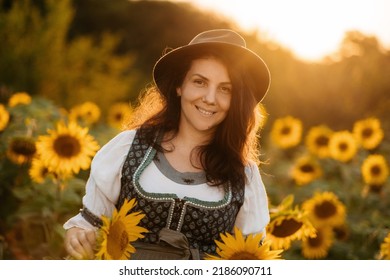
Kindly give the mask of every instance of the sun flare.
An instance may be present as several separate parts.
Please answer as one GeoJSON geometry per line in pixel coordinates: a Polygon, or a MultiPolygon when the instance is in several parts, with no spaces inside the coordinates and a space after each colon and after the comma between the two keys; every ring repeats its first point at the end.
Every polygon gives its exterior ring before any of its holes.
{"type": "MultiPolygon", "coordinates": [[[[377,36],[385,45],[390,46],[390,35],[386,27],[390,25],[390,17],[386,14],[390,7],[390,2],[373,0],[359,1],[348,0],[342,1],[335,0],[321,1],[302,0],[290,1],[261,1],[245,0],[237,1],[215,0],[191,0],[190,2],[203,9],[213,11],[233,21],[245,30],[250,31],[256,30],[259,34],[259,38],[263,41],[275,42],[280,45],[291,50],[294,55],[300,59],[308,61],[319,61],[337,50],[346,32],[353,30],[358,30],[371,35],[377,36]]],[[[174,0],[182,2],[186,0],[174,0]]]]}

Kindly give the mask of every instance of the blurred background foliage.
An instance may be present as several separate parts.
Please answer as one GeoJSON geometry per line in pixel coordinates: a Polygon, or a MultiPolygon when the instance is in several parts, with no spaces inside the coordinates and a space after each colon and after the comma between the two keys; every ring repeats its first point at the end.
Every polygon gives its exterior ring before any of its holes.
{"type": "MultiPolygon", "coordinates": [[[[322,63],[311,63],[299,60],[287,49],[274,42],[262,40],[260,30],[247,34],[228,18],[199,9],[187,3],[174,3],[167,1],[85,0],[0,0],[0,103],[7,104],[14,92],[28,92],[33,98],[33,103],[21,108],[10,108],[10,125],[0,133],[1,142],[0,175],[0,258],[62,258],[63,254],[61,243],[63,235],[62,223],[81,207],[81,197],[89,170],[84,170],[66,182],[67,187],[61,191],[51,188],[52,180],[38,185],[27,176],[29,166],[12,163],[6,156],[7,145],[13,137],[31,132],[31,123],[25,120],[34,116],[33,138],[45,133],[64,117],[62,112],[84,102],[91,101],[97,104],[102,115],[100,121],[88,127],[101,146],[120,130],[107,124],[111,105],[121,102],[133,104],[139,94],[150,82],[153,65],[167,47],[173,48],[186,44],[199,32],[215,28],[233,28],[240,32],[246,40],[249,47],[265,59],[272,74],[271,88],[263,103],[267,112],[267,122],[262,131],[264,161],[270,160],[270,165],[264,168],[271,177],[265,177],[275,204],[288,194],[295,193],[297,204],[305,200],[314,189],[326,187],[340,194],[343,200],[348,200],[360,210],[353,215],[355,223],[364,214],[365,221],[353,225],[360,234],[352,245],[339,245],[341,253],[333,252],[332,258],[372,258],[389,225],[381,221],[388,218],[389,200],[384,201],[374,197],[364,201],[362,206],[360,189],[340,190],[340,185],[348,188],[360,174],[360,161],[353,167],[327,161],[328,176],[316,181],[308,188],[294,188],[287,171],[303,148],[298,147],[281,151],[275,148],[267,137],[271,132],[273,121],[285,116],[294,116],[303,122],[303,136],[313,126],[325,124],[333,130],[351,130],[357,120],[375,116],[380,122],[385,135],[380,152],[388,159],[390,127],[389,115],[390,107],[390,51],[383,48],[377,38],[352,30],[346,34],[337,52],[328,56],[322,63]],[[373,241],[355,250],[363,241],[367,241],[367,231],[373,241]]],[[[299,258],[292,249],[291,258],[299,258]]]]}
{"type": "MultiPolygon", "coordinates": [[[[2,0],[0,32],[2,40],[0,73],[2,86],[15,91],[26,91],[34,95],[45,96],[64,106],[68,107],[78,102],[92,99],[105,111],[110,103],[128,98],[134,100],[151,80],[151,72],[154,64],[167,46],[173,48],[186,44],[199,32],[213,28],[239,28],[227,18],[199,10],[187,3],[172,3],[168,1],[89,0],[77,1],[20,0],[16,1],[2,0]]],[[[322,63],[309,63],[298,60],[287,50],[272,42],[261,40],[261,30],[250,34],[243,33],[249,47],[262,56],[269,66],[272,76],[272,82],[269,94],[264,101],[272,118],[288,114],[294,115],[304,120],[306,124],[327,123],[334,128],[349,127],[357,117],[375,115],[385,120],[390,106],[389,94],[390,84],[390,57],[389,50],[384,50],[376,38],[354,31],[347,33],[337,53],[331,55],[322,63]]],[[[4,100],[8,96],[0,96],[4,100]]]]}

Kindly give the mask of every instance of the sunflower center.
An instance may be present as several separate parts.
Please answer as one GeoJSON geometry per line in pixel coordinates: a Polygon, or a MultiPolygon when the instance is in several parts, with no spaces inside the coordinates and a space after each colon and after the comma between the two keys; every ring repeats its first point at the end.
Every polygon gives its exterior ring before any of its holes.
{"type": "Polygon", "coordinates": [[[229,259],[230,260],[257,260],[258,258],[253,254],[249,252],[245,251],[237,251],[239,252],[235,252],[229,259]]]}
{"type": "Polygon", "coordinates": [[[323,219],[333,216],[336,212],[336,208],[334,204],[328,201],[324,201],[320,204],[316,205],[314,211],[317,217],[321,218],[325,218],[323,219]]]}
{"type": "Polygon", "coordinates": [[[338,146],[340,151],[346,151],[348,148],[348,144],[344,142],[340,142],[338,146]]]}
{"type": "Polygon", "coordinates": [[[366,128],[364,129],[363,129],[362,133],[362,137],[365,139],[369,138],[373,135],[373,131],[372,128],[366,128]]]}
{"type": "Polygon", "coordinates": [[[346,228],[339,226],[337,226],[333,228],[333,233],[334,231],[335,237],[339,240],[346,240],[348,236],[348,234],[346,228]]]}
{"type": "Polygon", "coordinates": [[[380,175],[381,174],[381,170],[380,166],[376,165],[373,165],[370,170],[371,175],[375,177],[380,175]]]}
{"type": "Polygon", "coordinates": [[[32,140],[20,138],[21,139],[18,138],[14,139],[13,139],[10,145],[11,145],[11,148],[12,152],[18,155],[22,155],[28,157],[32,157],[36,152],[36,148],[35,144],[32,140]]]}
{"type": "Polygon", "coordinates": [[[329,142],[329,138],[325,136],[320,136],[318,137],[317,137],[315,141],[316,145],[320,147],[327,146],[329,142]]]}
{"type": "Polygon", "coordinates": [[[119,221],[111,225],[109,233],[107,237],[107,251],[113,258],[114,259],[120,259],[123,254],[125,251],[129,243],[129,239],[126,230],[125,225],[121,222],[119,221]]]}
{"type": "Polygon", "coordinates": [[[301,227],[302,227],[303,223],[298,221],[295,219],[290,218],[288,219],[284,219],[279,225],[275,226],[272,232],[272,233],[274,236],[282,238],[290,236],[297,232],[301,227]]]}
{"type": "Polygon", "coordinates": [[[79,141],[75,138],[70,135],[60,135],[54,142],[54,149],[55,151],[60,157],[69,158],[73,157],[79,154],[81,150],[81,146],[79,141]]]}
{"type": "Polygon", "coordinates": [[[300,168],[302,172],[307,173],[313,173],[314,171],[314,167],[310,164],[306,163],[308,164],[303,164],[300,168]]]}
{"type": "Polygon", "coordinates": [[[291,127],[287,126],[284,126],[281,130],[281,134],[284,135],[289,135],[291,132],[291,127]]]}
{"type": "Polygon", "coordinates": [[[114,119],[118,121],[122,120],[123,116],[121,113],[118,113],[114,115],[114,119]]]}
{"type": "Polygon", "coordinates": [[[45,176],[49,174],[49,172],[48,168],[44,167],[43,166],[40,170],[40,172],[39,172],[41,177],[47,177],[45,176]]]}
{"type": "Polygon", "coordinates": [[[310,246],[311,247],[316,248],[321,246],[322,244],[322,240],[323,240],[321,231],[317,231],[317,233],[316,237],[312,238],[310,237],[308,238],[308,242],[310,246]]]}

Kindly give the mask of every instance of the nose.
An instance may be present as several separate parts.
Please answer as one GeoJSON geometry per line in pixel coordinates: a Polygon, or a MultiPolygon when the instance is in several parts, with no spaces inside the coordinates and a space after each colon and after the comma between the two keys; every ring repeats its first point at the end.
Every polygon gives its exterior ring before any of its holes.
{"type": "Polygon", "coordinates": [[[216,89],[210,87],[204,95],[203,94],[202,101],[205,103],[209,105],[213,105],[216,104],[216,89]]]}

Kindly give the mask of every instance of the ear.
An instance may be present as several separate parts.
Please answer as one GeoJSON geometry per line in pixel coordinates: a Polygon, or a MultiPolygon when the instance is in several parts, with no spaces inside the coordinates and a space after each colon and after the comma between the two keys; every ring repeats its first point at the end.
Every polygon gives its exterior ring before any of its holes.
{"type": "Polygon", "coordinates": [[[178,87],[176,89],[177,96],[181,96],[182,94],[181,89],[182,88],[178,87]]]}

